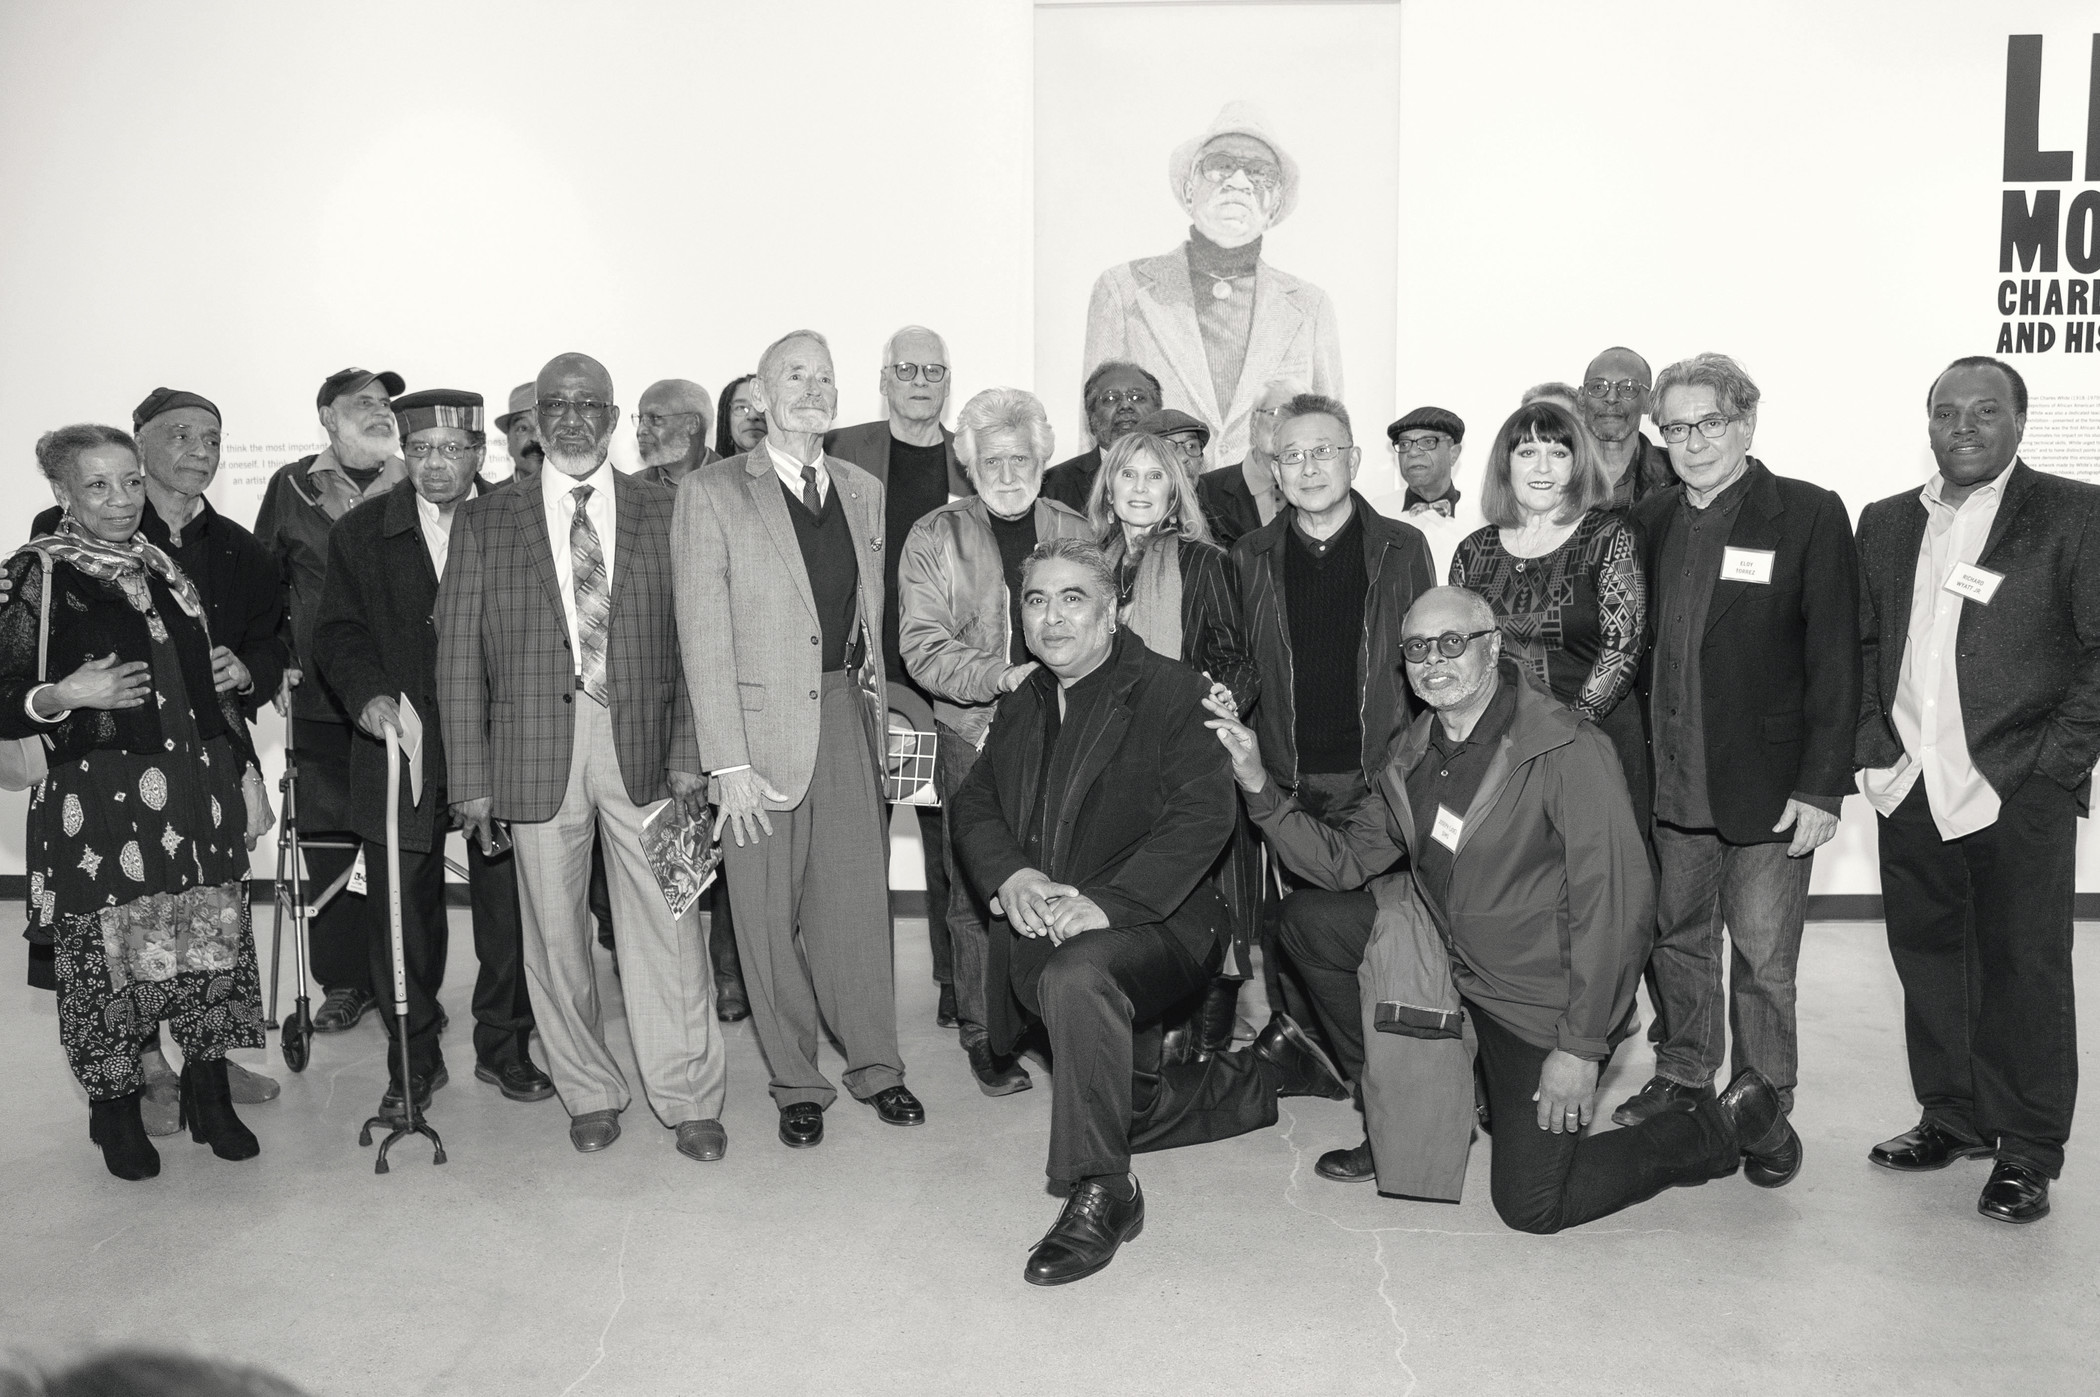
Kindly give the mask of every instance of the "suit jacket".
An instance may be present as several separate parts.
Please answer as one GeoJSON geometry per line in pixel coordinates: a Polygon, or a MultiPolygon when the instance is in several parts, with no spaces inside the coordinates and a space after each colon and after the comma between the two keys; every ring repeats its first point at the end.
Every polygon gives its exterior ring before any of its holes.
{"type": "MultiPolygon", "coordinates": [[[[879,420],[836,429],[825,435],[823,446],[826,453],[851,462],[866,471],[887,489],[890,447],[893,440],[887,420],[879,420]]],[[[954,447],[955,433],[943,425],[940,432],[947,450],[948,491],[951,496],[969,496],[976,492],[955,454],[954,447]]],[[[906,530],[916,521],[907,521],[906,530]]]]}
{"type": "MultiPolygon", "coordinates": [[[[1964,601],[1957,631],[1956,669],[1970,759],[2003,800],[2037,770],[2087,801],[2092,770],[2100,751],[2100,487],[2034,471],[2016,459],[2006,475],[2001,502],[1977,565],[2005,576],[1988,606],[1964,601]]],[[[1927,513],[1915,489],[1869,504],[1861,514],[1857,542],[1861,580],[1859,622],[1865,671],[1853,762],[1860,769],[1893,766],[1904,754],[1892,718],[1910,626],[1912,592],[1927,513]]]]}
{"type": "MultiPolygon", "coordinates": [[[[1199,962],[1215,958],[1229,927],[1223,900],[1206,880],[1238,817],[1229,765],[1200,705],[1209,684],[1185,666],[1156,655],[1126,629],[1118,633],[1108,663],[1114,668],[1106,701],[1091,709],[1092,729],[1078,736],[1083,752],[1062,802],[1047,817],[1070,825],[1060,851],[1041,872],[1078,888],[1118,927],[1159,926],[1161,935],[1177,936],[1199,962]]],[[[1045,716],[1057,702],[1055,677],[1041,668],[1002,701],[984,750],[952,802],[951,829],[963,869],[988,901],[1012,874],[1033,864],[1025,850],[1043,773],[1045,716]]],[[[989,1032],[1001,1052],[1017,1040],[1029,1022],[1010,984],[1012,929],[1002,917],[991,927],[987,973],[989,1032]]]]}
{"type": "MultiPolygon", "coordinates": [[[[1785,842],[1792,834],[1772,832],[1790,797],[1815,797],[1832,808],[1854,789],[1851,747],[1858,719],[1861,678],[1857,561],[1844,504],[1835,493],[1807,482],[1775,475],[1751,457],[1746,491],[1726,546],[1774,552],[1770,584],[1724,579],[1715,582],[1699,649],[1709,805],[1722,838],[1737,844],[1785,842]]],[[[1670,581],[1660,575],[1660,549],[1670,513],[1682,506],[1680,484],[1648,495],[1631,514],[1642,535],[1642,572],[1649,580],[1650,625],[1665,612],[1670,581]]],[[[1640,671],[1639,690],[1652,733],[1653,643],[1640,671]]]]}
{"type": "MultiPolygon", "coordinates": [[[[557,814],[567,789],[574,733],[575,663],[551,548],[543,493],[529,488],[499,490],[461,505],[454,517],[446,573],[438,592],[436,678],[451,802],[493,796],[495,817],[511,821],[542,822],[557,814]]],[[[615,524],[606,663],[610,713],[618,762],[629,799],[642,806],[670,796],[666,771],[702,772],[673,607],[670,495],[663,488],[611,469],[615,524]]]]}
{"type": "Polygon", "coordinates": [[[1313,392],[1341,398],[1343,386],[1338,328],[1331,302],[1320,288],[1260,261],[1256,267],[1253,319],[1245,360],[1231,403],[1219,403],[1198,324],[1185,244],[1161,256],[1143,258],[1108,269],[1096,281],[1089,304],[1083,373],[1108,360],[1127,360],[1147,368],[1161,379],[1164,407],[1180,408],[1217,427],[1213,460],[1238,461],[1247,453],[1252,409],[1268,382],[1279,377],[1297,377],[1313,392]]]}
{"type": "MultiPolygon", "coordinates": [[[[770,453],[762,447],[689,474],[679,489],[671,527],[678,631],[683,640],[702,765],[707,773],[748,764],[786,798],[768,808],[791,809],[803,802],[814,769],[818,740],[821,685],[821,627],[799,543],[770,453]]],[[[881,635],[884,489],[869,473],[841,458],[824,457],[854,543],[858,568],[858,616],[864,637],[881,635]]],[[[870,696],[885,692],[881,645],[869,644],[857,681],[870,696]]]]}
{"type": "MultiPolygon", "coordinates": [[[[384,495],[356,506],[337,523],[330,536],[327,575],[314,635],[322,676],[343,703],[355,724],[372,698],[407,696],[424,722],[422,800],[413,800],[405,775],[399,787],[400,837],[402,848],[422,853],[441,846],[448,826],[448,786],[441,712],[438,700],[436,607],[440,584],[422,535],[414,483],[405,479],[384,495]]],[[[364,839],[385,839],[386,745],[359,727],[354,732],[349,756],[350,828],[364,839]]]]}
{"type": "Polygon", "coordinates": [[[1216,544],[1182,539],[1177,550],[1181,587],[1182,659],[1190,668],[1231,689],[1241,715],[1252,710],[1260,695],[1260,674],[1247,643],[1236,573],[1229,554],[1216,544]]]}
{"type": "Polygon", "coordinates": [[[885,508],[882,531],[886,540],[884,587],[885,609],[883,633],[885,669],[892,679],[911,681],[901,656],[899,633],[900,591],[898,573],[903,546],[918,518],[947,503],[950,496],[971,496],[975,493],[954,452],[954,433],[944,426],[940,429],[946,458],[946,486],[943,498],[919,509],[892,487],[889,471],[892,437],[887,420],[881,420],[834,430],[824,438],[823,451],[861,467],[884,487],[885,508]]]}
{"type": "MultiPolygon", "coordinates": [[[[1418,595],[1435,585],[1428,545],[1417,529],[1376,513],[1360,495],[1352,494],[1362,525],[1369,588],[1358,670],[1362,727],[1362,771],[1372,773],[1381,764],[1394,733],[1412,717],[1416,703],[1400,667],[1399,642],[1401,620],[1418,595]]],[[[1267,524],[1240,539],[1230,550],[1242,596],[1242,610],[1248,643],[1258,667],[1261,698],[1253,720],[1269,772],[1293,790],[1299,780],[1284,549],[1294,512],[1288,507],[1267,524]]]]}
{"type": "Polygon", "coordinates": [[[1040,494],[1072,509],[1083,517],[1087,514],[1089,497],[1102,465],[1102,450],[1097,446],[1085,452],[1048,467],[1042,478],[1040,494]]]}
{"type": "Polygon", "coordinates": [[[1215,541],[1228,550],[1240,538],[1262,527],[1257,504],[1246,482],[1242,462],[1205,471],[1195,482],[1197,497],[1215,541]]]}

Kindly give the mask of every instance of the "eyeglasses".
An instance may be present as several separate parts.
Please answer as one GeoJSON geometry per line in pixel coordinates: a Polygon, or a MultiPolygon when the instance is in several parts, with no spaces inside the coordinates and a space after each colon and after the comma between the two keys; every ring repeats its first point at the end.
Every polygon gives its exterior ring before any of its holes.
{"type": "Polygon", "coordinates": [[[1205,442],[1191,434],[1190,436],[1168,438],[1169,443],[1184,457],[1191,460],[1201,459],[1205,450],[1205,442]]]}
{"type": "Polygon", "coordinates": [[[1235,174],[1244,174],[1252,185],[1261,192],[1272,193],[1282,184],[1282,170],[1278,164],[1256,158],[1239,156],[1224,152],[1216,152],[1203,157],[1197,164],[1198,171],[1212,184],[1223,184],[1235,174]]]}
{"type": "Polygon", "coordinates": [[[1704,418],[1695,423],[1681,423],[1659,424],[1659,431],[1664,441],[1669,444],[1680,444],[1686,442],[1695,424],[1701,436],[1710,439],[1719,439],[1737,418],[1717,415],[1704,418]]]}
{"type": "Polygon", "coordinates": [[[410,460],[421,462],[427,461],[433,454],[441,456],[446,462],[457,462],[473,449],[471,445],[454,441],[441,443],[425,442],[410,443],[404,449],[405,456],[410,460]]]}
{"type": "Polygon", "coordinates": [[[1594,399],[1609,401],[1619,398],[1634,399],[1647,391],[1647,387],[1630,378],[1614,381],[1599,378],[1587,381],[1583,386],[1584,394],[1594,399]]]}
{"type": "Polygon", "coordinates": [[[937,384],[944,381],[948,373],[948,367],[942,364],[932,363],[922,364],[907,362],[897,362],[887,367],[898,382],[909,382],[921,376],[927,384],[937,384]]]}
{"type": "Polygon", "coordinates": [[[1139,407],[1149,405],[1154,401],[1149,390],[1129,389],[1131,390],[1108,390],[1098,393],[1092,400],[1093,406],[1113,408],[1123,406],[1139,407]]]}
{"type": "Polygon", "coordinates": [[[1298,466],[1309,460],[1325,463],[1353,450],[1354,446],[1323,445],[1307,449],[1293,449],[1279,453],[1276,458],[1279,463],[1288,466],[1298,466]]]}
{"type": "Polygon", "coordinates": [[[733,404],[729,410],[729,416],[733,419],[742,420],[763,417],[763,411],[750,402],[740,401],[733,404]]]}
{"type": "Polygon", "coordinates": [[[1442,433],[1427,433],[1418,435],[1405,436],[1392,440],[1392,449],[1396,455],[1405,456],[1412,454],[1428,454],[1439,448],[1446,439],[1442,433]]]}
{"type": "Polygon", "coordinates": [[[557,398],[541,398],[536,405],[537,414],[544,423],[558,423],[568,411],[573,409],[581,418],[588,422],[602,424],[612,411],[614,405],[595,399],[572,400],[557,398]]]}
{"type": "Polygon", "coordinates": [[[1446,632],[1434,637],[1419,637],[1403,639],[1401,646],[1402,658],[1411,665],[1427,662],[1432,646],[1442,658],[1455,659],[1464,654],[1472,641],[1496,633],[1495,627],[1468,633],[1446,632]]]}
{"type": "Polygon", "coordinates": [[[630,419],[636,427],[646,425],[655,430],[661,431],[672,419],[704,416],[701,412],[695,410],[666,413],[651,412],[633,414],[630,419]]]}

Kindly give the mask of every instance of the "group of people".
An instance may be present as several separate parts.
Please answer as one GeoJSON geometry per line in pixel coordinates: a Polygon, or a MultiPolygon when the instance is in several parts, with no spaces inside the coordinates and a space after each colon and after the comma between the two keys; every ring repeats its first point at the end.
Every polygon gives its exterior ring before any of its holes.
{"type": "Polygon", "coordinates": [[[421,720],[424,784],[398,796],[407,1054],[393,1054],[383,1116],[444,1087],[445,834],[464,830],[475,950],[474,1074],[514,1100],[560,1099],[576,1150],[612,1146],[633,1093],[603,1035],[592,930],[610,938],[644,1100],[687,1157],[724,1157],[725,1019],[751,1020],[787,1147],[818,1146],[837,1087],[817,1065],[826,1032],[844,1051],[846,1092],[897,1127],[925,1121],[898,1049],[883,775],[923,738],[893,729],[892,685],[931,706],[939,808],[920,809],[939,1006],[986,1095],[1028,1090],[1027,1047],[1052,1065],[1049,1176],[1067,1198],[1024,1278],[1057,1285],[1102,1269],[1144,1219],[1131,1154],[1259,1129],[1292,1093],[1359,1102],[1366,1136],[1319,1158],[1319,1174],[1409,1198],[1456,1199],[1474,1132],[1493,1132],[1492,1200],[1511,1227],[1549,1233],[1732,1172],[1777,1188],[1798,1174],[1796,974],[1812,863],[1855,783],[1873,805],[1919,1125],[1869,1153],[1895,1171],[1993,1157],[1979,1211],[2009,1223],[2045,1215],[2076,1092],[2070,953],[2075,840],[2100,736],[2100,491],[2021,464],[2025,385],[1999,360],[1958,359],[1927,388],[1934,480],[1862,511],[1753,457],[1760,392],[1735,361],[1706,353],[1662,369],[1613,347],[1575,384],[1535,388],[1493,434],[1475,499],[1453,484],[1466,424],[1426,405],[1387,427],[1405,493],[1379,509],[1355,488],[1365,455],[1343,402],[1284,378],[1252,397],[1244,458],[1207,469],[1213,429],[1137,361],[1094,364],[1083,385],[1090,449],[1057,463],[1044,404],[1019,388],[980,391],[946,422],[951,363],[938,334],[908,326],[883,348],[880,421],[840,429],[830,346],[810,329],[783,335],[715,402],[684,379],[652,385],[633,417],[644,470],[609,465],[619,399],[596,359],[558,355],[495,418],[516,470],[489,482],[483,398],[355,368],[328,376],[316,397],[328,449],[274,474],[253,532],[211,508],[222,414],[198,393],[156,388],[119,428],[60,427],[36,451],[58,503],[6,565],[0,616],[0,728],[28,765],[30,978],[58,992],[60,1033],[109,1171],[136,1180],[159,1171],[153,1137],[185,1126],[227,1160],[259,1150],[235,1110],[277,1090],[224,1055],[264,1041],[245,870],[273,817],[248,728],[265,702],[287,703],[302,837],[339,830],[344,865],[364,846],[367,895],[332,898],[312,930],[321,1032],[354,1026],[394,971],[384,934],[387,734],[421,720]],[[672,916],[643,851],[643,825],[673,801],[711,825],[724,854],[713,914],[672,916]],[[1600,1070],[1630,1033],[1647,976],[1656,1074],[1591,1135],[1600,1070]],[[1261,973],[1270,1017],[1240,1046],[1245,982],[1261,973]]]}

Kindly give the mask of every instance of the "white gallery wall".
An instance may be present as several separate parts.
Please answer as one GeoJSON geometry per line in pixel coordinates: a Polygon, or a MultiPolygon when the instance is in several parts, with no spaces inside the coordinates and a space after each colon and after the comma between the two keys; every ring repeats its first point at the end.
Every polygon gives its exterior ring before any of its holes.
{"type": "MultiPolygon", "coordinates": [[[[1026,0],[744,1],[383,0],[347,11],[246,0],[8,0],[0,15],[0,365],[0,539],[20,538],[47,496],[29,455],[37,433],[70,420],[118,421],[157,383],[204,391],[225,409],[228,461],[214,503],[250,519],[267,469],[314,447],[313,388],[348,363],[501,397],[554,352],[579,348],[606,361],[629,411],[647,381],[677,375],[718,388],[782,330],[810,324],[830,335],[842,375],[841,421],[873,417],[879,343],[908,320],[942,329],[956,369],[955,403],[993,383],[1036,387],[1076,450],[1078,329],[1064,281],[1178,240],[1158,129],[1197,131],[1246,79],[1269,80],[1323,186],[1272,237],[1271,261],[1326,288],[1349,336],[1390,325],[1389,342],[1348,348],[1349,395],[1369,444],[1389,413],[1432,401],[1460,412],[1475,438],[1460,484],[1472,489],[1488,436],[1528,383],[1577,377],[1595,349],[1624,341],[1661,363],[1706,348],[1735,353],[1765,388],[1756,452],[1774,468],[1837,488],[1851,509],[1926,478],[1921,396],[1941,363],[1994,347],[2007,34],[2044,34],[2040,146],[2085,153],[2092,0],[1874,0],[1689,6],[1664,0],[1406,0],[1401,4],[1029,4],[1026,0]],[[1037,162],[1053,117],[1072,142],[1099,143],[1114,239],[1038,251],[1037,162]],[[1040,59],[1085,109],[1041,114],[1034,93],[1040,59]],[[1321,123],[1321,101],[1390,113],[1397,127],[1321,123]],[[1070,58],[1120,44],[1098,83],[1072,82],[1070,58]],[[1391,50],[1337,50],[1334,33],[1375,33],[1391,50]],[[1136,143],[1112,149],[1125,112],[1136,143]]],[[[1817,892],[1873,892],[1872,828],[1855,798],[1837,844],[1817,862],[1817,892]]],[[[2031,356],[2038,401],[2100,394],[2100,370],[2061,355],[2031,356]]],[[[20,872],[21,797],[0,798],[0,874],[20,872]]],[[[1058,181],[1082,180],[1087,152],[1059,148],[1058,181]]],[[[2084,888],[2100,890],[2100,840],[2086,834],[2084,888]]],[[[899,840],[896,886],[918,886],[917,860],[899,840]]]]}

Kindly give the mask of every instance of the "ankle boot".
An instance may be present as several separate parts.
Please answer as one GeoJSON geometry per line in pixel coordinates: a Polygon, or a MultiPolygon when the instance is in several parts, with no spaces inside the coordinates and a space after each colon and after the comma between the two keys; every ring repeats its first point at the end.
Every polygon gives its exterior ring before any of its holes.
{"type": "Polygon", "coordinates": [[[1232,1047],[1236,1020],[1236,1008],[1242,981],[1218,976],[1209,984],[1197,1018],[1198,1050],[1205,1055],[1226,1051],[1232,1047]]]}
{"type": "Polygon", "coordinates": [[[91,1101],[90,1140],[101,1147],[106,1166],[112,1175],[131,1182],[158,1176],[161,1158],[145,1132],[141,1114],[141,1091],[135,1091],[114,1099],[91,1101]]]}
{"type": "Polygon", "coordinates": [[[253,1158],[259,1153],[259,1142],[233,1111],[225,1059],[216,1058],[206,1061],[186,1060],[181,1076],[181,1112],[195,1142],[209,1144],[216,1156],[233,1162],[253,1158]]]}

